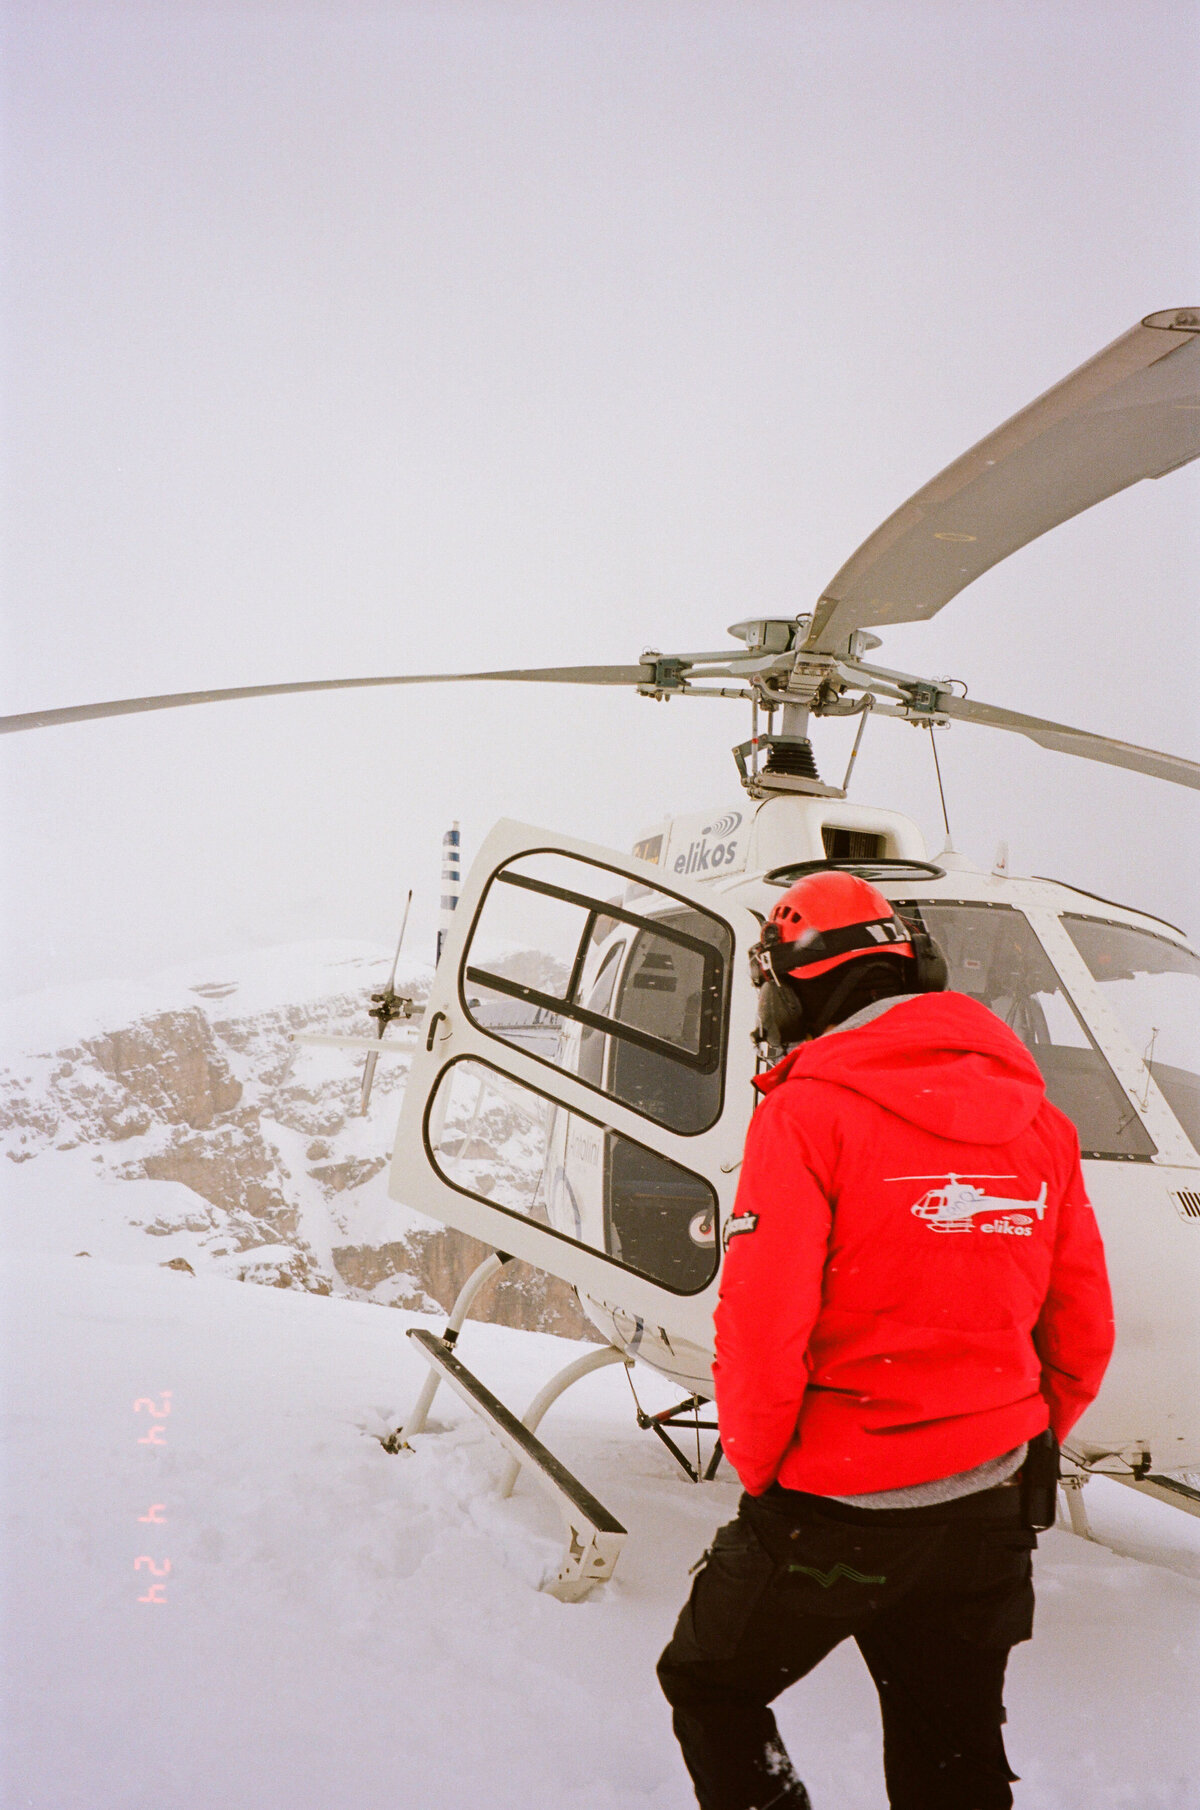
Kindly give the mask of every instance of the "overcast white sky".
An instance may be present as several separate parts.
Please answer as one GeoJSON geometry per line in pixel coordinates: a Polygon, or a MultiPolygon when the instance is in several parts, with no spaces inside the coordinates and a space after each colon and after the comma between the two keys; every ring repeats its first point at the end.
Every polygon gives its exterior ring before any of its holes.
{"type": "MultiPolygon", "coordinates": [[[[643,647],[712,648],[741,616],[802,611],[875,523],[967,445],[1150,311],[1200,301],[1197,6],[1156,0],[844,1],[556,0],[556,4],[123,0],[109,5],[30,1],[5,8],[5,711],[139,693],[379,672],[636,660],[643,647]]],[[[468,858],[495,817],[509,814],[626,847],[644,822],[738,797],[729,748],[748,731],[742,706],[498,686],[225,705],[3,738],[7,883],[4,991],[146,970],[294,937],[393,936],[404,889],[415,886],[414,948],[432,940],[442,828],[460,817],[468,858]]],[[[976,696],[1200,759],[1197,465],[1105,503],[997,568],[929,624],[889,632],[880,659],[912,671],[964,676],[976,696]]],[[[1196,794],[961,726],[939,740],[956,841],[985,863],[1006,836],[1017,870],[1062,876],[1199,929],[1196,794]]],[[[880,721],[869,728],[852,795],[909,811],[941,841],[927,737],[880,721]]],[[[842,726],[817,727],[817,757],[832,775],[845,757],[842,726]]]]}

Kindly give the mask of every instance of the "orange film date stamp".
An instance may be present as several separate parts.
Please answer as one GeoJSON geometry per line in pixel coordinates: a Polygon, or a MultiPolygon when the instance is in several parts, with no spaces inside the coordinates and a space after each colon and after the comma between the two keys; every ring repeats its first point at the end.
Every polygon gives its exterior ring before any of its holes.
{"type": "MultiPolygon", "coordinates": [[[[161,1391],[157,1400],[147,1395],[134,1400],[133,1411],[138,1414],[146,1413],[149,1420],[146,1432],[137,1439],[139,1445],[165,1447],[168,1443],[165,1422],[172,1411],[172,1391],[161,1391]]],[[[171,1572],[170,1558],[158,1560],[147,1554],[141,1554],[134,1561],[134,1572],[148,1571],[153,1579],[165,1579],[171,1572]]],[[[165,1503],[152,1502],[146,1513],[137,1516],[138,1523],[158,1526],[166,1524],[165,1503]]],[[[166,1582],[149,1582],[147,1592],[136,1599],[140,1603],[166,1603],[166,1582]]]]}

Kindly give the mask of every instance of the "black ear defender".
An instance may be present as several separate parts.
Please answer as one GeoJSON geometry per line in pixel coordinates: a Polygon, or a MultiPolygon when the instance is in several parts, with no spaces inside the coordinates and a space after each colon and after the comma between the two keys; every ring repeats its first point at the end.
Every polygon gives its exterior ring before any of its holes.
{"type": "Polygon", "coordinates": [[[814,980],[805,987],[788,983],[786,963],[795,946],[784,944],[778,925],[769,921],[763,924],[761,940],[748,951],[752,983],[758,991],[758,1024],[753,1038],[766,1060],[778,1061],[791,1046],[818,1035],[833,1022],[849,995],[867,987],[868,998],[881,997],[890,991],[937,992],[948,986],[948,966],[940,949],[921,922],[897,917],[877,926],[855,927],[826,936],[825,943],[845,942],[864,951],[865,960],[848,963],[828,976],[826,987],[814,980]],[[894,956],[884,963],[884,984],[870,992],[870,983],[881,964],[871,962],[867,951],[877,947],[882,954],[889,943],[909,941],[914,955],[900,965],[905,982],[911,977],[911,987],[895,988],[898,972],[894,956]],[[878,942],[861,940],[885,926],[889,934],[878,942]]]}
{"type": "Polygon", "coordinates": [[[758,999],[758,1022],[754,1038],[762,1053],[772,1062],[780,1060],[790,1047],[807,1039],[811,1033],[801,998],[795,989],[772,978],[764,983],[758,999]]]}
{"type": "Polygon", "coordinates": [[[915,959],[915,992],[933,992],[945,990],[949,984],[948,966],[942,951],[920,921],[904,919],[905,927],[909,931],[915,959]]]}
{"type": "Polygon", "coordinates": [[[772,1062],[780,1059],[789,1047],[803,1040],[808,1034],[803,1003],[797,990],[777,977],[772,960],[772,951],[781,941],[779,927],[771,921],[762,925],[762,939],[748,951],[751,982],[758,991],[758,1023],[753,1035],[762,1057],[772,1062]]]}
{"type": "Polygon", "coordinates": [[[889,943],[909,942],[913,950],[915,992],[945,991],[949,979],[946,958],[920,920],[901,918],[899,914],[876,925],[856,926],[807,939],[803,947],[784,943],[778,926],[770,921],[763,924],[761,940],[749,950],[751,980],[756,987],[783,982],[793,967],[851,949],[867,952],[877,949],[882,953],[889,943]]]}

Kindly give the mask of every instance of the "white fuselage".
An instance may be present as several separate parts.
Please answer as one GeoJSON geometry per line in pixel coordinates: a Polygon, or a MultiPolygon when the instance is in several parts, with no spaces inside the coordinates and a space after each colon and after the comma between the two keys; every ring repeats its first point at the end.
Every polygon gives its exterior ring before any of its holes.
{"type": "MultiPolygon", "coordinates": [[[[834,857],[902,863],[870,875],[900,912],[920,917],[948,960],[951,985],[988,1005],[1023,1039],[1044,1075],[1048,1093],[1078,1127],[1087,1186],[1105,1242],[1115,1304],[1117,1347],[1100,1395],[1071,1437],[1085,1459],[1111,1453],[1170,1471],[1200,1464],[1200,1062],[1200,962],[1171,926],[1056,883],[987,873],[948,851],[931,871],[918,827],[898,814],[795,793],[660,824],[643,835],[633,857],[513,822],[496,825],[472,869],[437,971],[398,1129],[390,1186],[396,1198],[568,1281],[604,1336],[694,1393],[712,1395],[713,1313],[720,1283],[721,1231],[732,1214],[745,1135],[756,1096],[755,998],[745,959],[793,866],[834,857]]],[[[938,1236],[965,1237],[976,1223],[1027,1236],[1045,1201],[1018,1202],[998,1218],[983,1178],[945,1175],[918,1184],[913,1203],[938,1236]]]]}
{"type": "MultiPolygon", "coordinates": [[[[1083,1156],[1084,1177],[1105,1243],[1114,1297],[1118,1343],[1100,1395],[1073,1433],[1071,1446],[1085,1456],[1150,1453],[1161,1470],[1200,1464],[1200,1220],[1182,1212],[1179,1198],[1200,1193],[1200,1155],[1156,1085],[1126,1026],[1108,1004],[1063,928],[1063,914],[1139,929],[1186,947],[1182,935],[1130,908],[1100,903],[1061,884],[983,873],[954,854],[937,857],[945,877],[875,882],[895,902],[1009,908],[1029,923],[1090,1034],[1155,1149],[1148,1155],[1083,1156]]],[[[790,796],[743,808],[740,824],[726,828],[737,807],[662,825],[662,863],[668,884],[672,871],[711,882],[714,893],[766,914],[781,887],[764,877],[772,868],[823,857],[827,828],[877,834],[880,854],[927,859],[918,827],[898,815],[821,799],[790,796]]],[[[678,1335],[586,1298],[584,1303],[599,1329],[691,1390],[711,1391],[711,1340],[678,1335]]],[[[984,1202],[964,1187],[929,1206],[929,1216],[943,1228],[967,1225],[984,1202]]],[[[749,1048],[730,1048],[730,1090],[747,1095],[755,1059],[749,1048]]],[[[602,1215],[601,1178],[594,1167],[580,1187],[593,1214],[602,1215]]]]}

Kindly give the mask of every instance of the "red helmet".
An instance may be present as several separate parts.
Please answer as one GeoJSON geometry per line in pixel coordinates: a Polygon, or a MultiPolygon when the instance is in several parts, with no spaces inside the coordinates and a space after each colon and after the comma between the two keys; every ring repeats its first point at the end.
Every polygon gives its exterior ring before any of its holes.
{"type": "Polygon", "coordinates": [[[810,979],[865,955],[881,952],[915,958],[911,934],[881,892],[857,875],[847,871],[823,870],[802,877],[779,899],[769,914],[761,948],[775,978],[810,979]]]}

